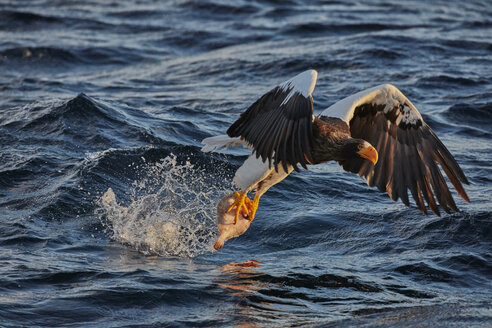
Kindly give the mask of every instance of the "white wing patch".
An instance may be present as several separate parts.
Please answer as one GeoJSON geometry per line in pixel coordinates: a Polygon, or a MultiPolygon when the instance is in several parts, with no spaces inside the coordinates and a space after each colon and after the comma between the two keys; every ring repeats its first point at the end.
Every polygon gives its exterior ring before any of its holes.
{"type": "MultiPolygon", "coordinates": [[[[417,111],[415,107],[413,109],[409,107],[405,104],[401,110],[402,114],[397,120],[396,123],[398,126],[402,120],[405,124],[416,124],[418,120],[422,118],[418,111],[417,111]]],[[[411,104],[410,102],[410,106],[414,106],[411,104]]]]}
{"type": "Polygon", "coordinates": [[[290,90],[289,94],[286,97],[281,104],[282,105],[286,104],[290,99],[296,92],[301,94],[305,97],[311,95],[315,87],[318,74],[316,70],[309,70],[299,74],[293,78],[279,85],[280,88],[284,91],[290,90]]]}
{"type": "Polygon", "coordinates": [[[401,110],[401,114],[398,118],[396,124],[398,124],[402,121],[407,124],[415,124],[419,119],[423,120],[420,114],[413,104],[394,86],[390,84],[384,84],[357,93],[341,100],[324,110],[320,115],[324,116],[340,118],[349,124],[353,116],[355,108],[360,105],[366,103],[377,105],[385,105],[384,112],[385,114],[392,110],[396,106],[404,104],[401,110]]]}

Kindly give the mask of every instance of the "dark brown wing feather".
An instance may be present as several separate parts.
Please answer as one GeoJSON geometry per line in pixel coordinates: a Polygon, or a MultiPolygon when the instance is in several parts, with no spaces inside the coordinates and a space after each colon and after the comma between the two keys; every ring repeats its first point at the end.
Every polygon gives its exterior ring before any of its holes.
{"type": "Polygon", "coordinates": [[[398,104],[391,110],[384,112],[385,105],[379,105],[366,103],[356,107],[350,123],[351,136],[369,141],[377,149],[380,159],[376,165],[361,159],[343,163],[343,169],[367,177],[368,186],[376,186],[381,191],[386,192],[394,200],[400,199],[409,206],[408,191],[409,189],[418,206],[423,213],[427,214],[426,204],[435,214],[440,215],[436,200],[437,199],[442,209],[447,213],[458,210],[438,165],[442,168],[460,196],[469,203],[469,199],[461,183],[469,183],[458,164],[450,153],[427,124],[420,119],[412,122],[406,121],[399,116],[403,114],[402,108],[406,106],[405,111],[412,110],[409,104],[398,104]],[[400,124],[396,124],[400,118],[400,124]]]}
{"type": "Polygon", "coordinates": [[[257,158],[261,156],[263,161],[269,160],[270,165],[273,163],[277,172],[280,161],[287,172],[287,164],[291,165],[298,171],[297,163],[307,170],[307,164],[311,162],[312,126],[313,101],[311,96],[305,97],[296,91],[284,104],[283,102],[292,90],[276,87],[252,104],[226,132],[231,137],[242,137],[253,146],[257,158]]]}

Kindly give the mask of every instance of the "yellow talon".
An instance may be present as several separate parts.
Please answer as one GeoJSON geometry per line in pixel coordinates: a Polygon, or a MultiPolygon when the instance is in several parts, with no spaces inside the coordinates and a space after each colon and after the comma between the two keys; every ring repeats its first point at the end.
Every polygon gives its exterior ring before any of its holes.
{"type": "Polygon", "coordinates": [[[249,216],[249,211],[248,207],[252,204],[251,200],[246,196],[246,193],[242,193],[235,192],[234,194],[235,200],[233,204],[228,208],[227,212],[231,211],[234,207],[236,207],[235,218],[235,224],[237,223],[240,213],[242,213],[244,217],[245,216],[249,216]]]}
{"type": "Polygon", "coordinates": [[[250,200],[249,209],[249,216],[250,222],[253,221],[254,217],[259,205],[259,201],[260,197],[257,195],[256,194],[252,203],[250,200]]]}
{"type": "Polygon", "coordinates": [[[249,213],[250,213],[253,202],[247,197],[245,197],[245,204],[246,206],[244,207],[242,212],[243,216],[248,217],[249,217],[249,213]]]}

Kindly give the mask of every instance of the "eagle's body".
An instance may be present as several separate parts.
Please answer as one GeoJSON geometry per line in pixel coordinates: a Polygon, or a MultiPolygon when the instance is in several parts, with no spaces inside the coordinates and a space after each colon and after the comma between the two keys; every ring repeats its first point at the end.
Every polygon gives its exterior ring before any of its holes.
{"type": "Polygon", "coordinates": [[[460,167],[449,152],[422,118],[415,106],[395,87],[389,84],[379,86],[357,93],[338,102],[322,112],[319,117],[314,117],[312,95],[317,77],[317,71],[308,70],[274,88],[252,104],[228,130],[226,136],[211,137],[204,140],[203,152],[240,145],[251,149],[252,153],[235,174],[234,181],[241,192],[237,194],[237,214],[245,207],[253,219],[260,198],[270,187],[284,179],[294,170],[298,170],[297,163],[307,170],[307,166],[335,160],[346,170],[366,177],[368,185],[378,187],[396,201],[399,197],[408,206],[408,189],[422,212],[427,213],[424,198],[430,210],[439,215],[435,197],[444,211],[449,212],[458,210],[437,164],[442,168],[461,197],[470,202],[461,184],[468,182],[460,167]],[[249,201],[246,194],[256,189],[254,202],[249,201]]]}

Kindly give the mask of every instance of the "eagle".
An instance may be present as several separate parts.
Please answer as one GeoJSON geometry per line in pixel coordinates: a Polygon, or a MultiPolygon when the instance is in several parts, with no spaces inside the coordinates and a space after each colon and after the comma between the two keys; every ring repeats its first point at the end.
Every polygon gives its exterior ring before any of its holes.
{"type": "Polygon", "coordinates": [[[236,172],[233,180],[239,191],[234,193],[235,200],[228,210],[235,209],[235,221],[241,213],[253,221],[261,197],[269,188],[283,180],[294,170],[300,171],[299,166],[307,170],[308,166],[333,161],[338,162],[345,170],[365,177],[367,184],[387,193],[396,202],[399,198],[406,206],[410,206],[408,190],[423,214],[428,215],[427,208],[440,217],[439,207],[447,213],[459,211],[441,171],[442,169],[461,198],[470,203],[462,184],[470,184],[462,170],[450,152],[426,123],[417,109],[401,91],[391,84],[380,85],[360,92],[339,101],[316,116],[313,115],[313,94],[318,74],[316,70],[307,70],[273,88],[258,99],[228,128],[227,134],[204,139],[202,152],[219,151],[232,147],[242,146],[252,150],[251,154],[236,172]],[[255,192],[253,200],[248,198],[248,192],[255,192]]]}

